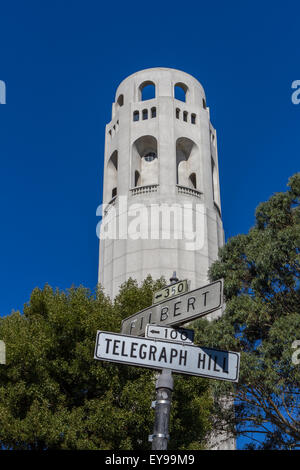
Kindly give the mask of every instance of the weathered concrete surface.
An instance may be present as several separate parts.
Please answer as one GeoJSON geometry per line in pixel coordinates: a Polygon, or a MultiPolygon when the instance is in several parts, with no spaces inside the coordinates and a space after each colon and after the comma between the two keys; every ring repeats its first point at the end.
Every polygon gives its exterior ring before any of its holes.
{"type": "MultiPolygon", "coordinates": [[[[100,247],[99,281],[110,296],[115,296],[121,284],[131,276],[141,282],[149,273],[155,278],[163,275],[168,279],[175,269],[181,279],[188,278],[191,282],[191,290],[207,283],[207,273],[209,265],[217,258],[218,248],[224,244],[223,228],[220,213],[220,205],[216,133],[210,122],[209,108],[204,108],[205,93],[201,85],[195,78],[181,71],[164,68],[154,68],[138,72],[125,79],[118,87],[112,109],[112,121],[106,126],[103,200],[106,204],[112,199],[113,189],[117,187],[117,196],[111,209],[122,212],[129,210],[120,208],[120,196],[127,196],[129,205],[135,203],[145,205],[149,211],[152,204],[167,204],[171,207],[175,204],[192,204],[194,213],[198,204],[204,214],[198,232],[203,243],[200,249],[189,250],[185,239],[163,239],[164,227],[159,227],[160,239],[131,239],[101,240],[100,247]],[[155,99],[140,101],[140,86],[150,82],[154,83],[156,92],[155,99]],[[174,98],[174,87],[178,82],[186,89],[186,103],[174,98]],[[148,153],[156,153],[157,157],[152,161],[148,162],[142,157],[148,153]],[[139,111],[139,121],[134,121],[133,114],[139,111]],[[143,110],[147,110],[147,119],[143,119],[143,110]],[[151,117],[151,112],[155,107],[155,117],[151,117]],[[187,113],[185,122],[183,113],[187,113]]],[[[118,225],[120,219],[120,214],[110,213],[118,225]]]]}

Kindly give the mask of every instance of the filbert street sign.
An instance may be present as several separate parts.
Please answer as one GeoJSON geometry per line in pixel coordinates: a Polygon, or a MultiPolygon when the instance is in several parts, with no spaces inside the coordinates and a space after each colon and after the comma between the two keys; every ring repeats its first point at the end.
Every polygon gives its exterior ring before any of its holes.
{"type": "Polygon", "coordinates": [[[116,363],[155,369],[170,369],[176,373],[198,376],[234,382],[238,382],[239,372],[240,354],[236,352],[224,351],[213,349],[200,347],[195,345],[169,342],[145,338],[137,337],[102,331],[97,331],[94,359],[116,363]]]}
{"type": "Polygon", "coordinates": [[[223,303],[223,279],[212,283],[181,295],[164,301],[160,303],[144,309],[123,320],[122,323],[121,333],[138,336],[144,336],[147,323],[172,326],[175,325],[181,325],[219,309],[223,303]]]}
{"type": "Polygon", "coordinates": [[[193,343],[194,339],[194,330],[190,329],[178,328],[173,328],[159,325],[147,324],[145,331],[145,337],[150,338],[163,340],[170,341],[188,343],[193,343]]]}
{"type": "Polygon", "coordinates": [[[186,293],[188,290],[188,284],[187,280],[184,280],[170,285],[154,293],[153,298],[153,304],[159,303],[165,300],[173,297],[178,295],[186,293]]]}

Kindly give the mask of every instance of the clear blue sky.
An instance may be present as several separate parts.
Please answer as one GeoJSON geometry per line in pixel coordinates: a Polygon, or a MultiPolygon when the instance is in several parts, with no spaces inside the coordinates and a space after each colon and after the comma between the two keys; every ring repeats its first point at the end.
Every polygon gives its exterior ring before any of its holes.
{"type": "Polygon", "coordinates": [[[2,2],[0,13],[0,78],[7,84],[7,105],[0,105],[0,189],[1,199],[0,290],[0,315],[9,314],[12,309],[22,309],[33,288],[47,283],[64,289],[73,284],[94,287],[97,281],[98,255],[98,241],[95,230],[97,221],[95,212],[102,195],[102,174],[105,124],[109,121],[115,90],[121,80],[140,69],[159,66],[181,69],[195,76],[205,88],[212,121],[218,133],[220,177],[223,217],[226,237],[247,232],[253,223],[255,207],[275,192],[285,190],[288,177],[299,170],[300,156],[299,124],[300,107],[291,103],[291,82],[300,78],[299,16],[300,2],[224,1],[205,2],[199,1],[104,2],[92,0],[80,1],[27,1],[2,2]]]}

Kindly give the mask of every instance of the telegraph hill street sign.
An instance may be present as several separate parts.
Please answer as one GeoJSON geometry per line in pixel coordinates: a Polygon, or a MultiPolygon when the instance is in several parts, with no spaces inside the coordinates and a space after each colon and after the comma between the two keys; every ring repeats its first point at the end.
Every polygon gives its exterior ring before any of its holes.
{"type": "Polygon", "coordinates": [[[108,332],[97,331],[94,359],[111,362],[156,369],[170,369],[176,373],[198,376],[234,382],[238,382],[239,372],[240,354],[236,352],[224,351],[196,346],[197,345],[170,342],[131,336],[108,332]]]}
{"type": "Polygon", "coordinates": [[[144,309],[123,320],[122,323],[121,333],[138,336],[143,336],[145,333],[145,328],[148,323],[162,325],[181,325],[188,322],[214,311],[221,307],[223,303],[223,279],[212,283],[181,295],[164,301],[160,303],[144,309]]]}

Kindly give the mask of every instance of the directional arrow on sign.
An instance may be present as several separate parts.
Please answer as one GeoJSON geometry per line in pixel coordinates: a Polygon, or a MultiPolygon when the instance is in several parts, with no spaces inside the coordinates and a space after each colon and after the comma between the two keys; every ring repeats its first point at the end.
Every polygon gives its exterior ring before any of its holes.
{"type": "Polygon", "coordinates": [[[145,331],[145,337],[150,338],[177,342],[180,343],[193,343],[194,339],[194,330],[181,328],[175,328],[158,325],[152,326],[154,325],[147,324],[145,331]]]}
{"type": "Polygon", "coordinates": [[[155,304],[176,296],[186,293],[188,290],[188,284],[187,280],[184,280],[170,285],[154,293],[153,298],[153,304],[155,304]]]}

